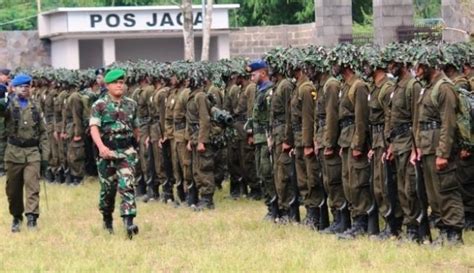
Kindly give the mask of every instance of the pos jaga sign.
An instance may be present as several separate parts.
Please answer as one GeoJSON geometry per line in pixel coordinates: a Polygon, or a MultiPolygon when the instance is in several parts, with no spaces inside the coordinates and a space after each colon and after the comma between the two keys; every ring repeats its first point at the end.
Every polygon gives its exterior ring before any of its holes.
{"type": "MultiPolygon", "coordinates": [[[[180,28],[183,24],[183,16],[181,12],[165,12],[157,13],[159,12],[140,13],[138,14],[131,12],[125,13],[111,13],[107,14],[93,13],[89,14],[90,28],[94,29],[106,27],[109,28],[134,28],[136,27],[140,29],[146,28],[150,28],[154,29],[159,28],[167,29],[180,28]]],[[[193,23],[194,27],[202,27],[202,12],[198,12],[193,15],[193,23]]]]}

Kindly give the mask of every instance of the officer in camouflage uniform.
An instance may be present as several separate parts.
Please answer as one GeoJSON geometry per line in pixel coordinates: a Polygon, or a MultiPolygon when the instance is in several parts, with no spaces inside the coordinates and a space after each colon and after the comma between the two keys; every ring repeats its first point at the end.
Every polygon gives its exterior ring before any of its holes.
{"type": "Polygon", "coordinates": [[[421,89],[421,84],[411,75],[410,70],[411,65],[410,61],[407,57],[407,52],[403,46],[391,45],[385,48],[383,54],[383,60],[388,63],[388,71],[398,78],[395,87],[391,96],[390,109],[390,116],[386,124],[388,131],[385,135],[386,140],[390,143],[385,160],[394,160],[396,170],[398,198],[402,212],[400,219],[394,217],[387,219],[390,228],[394,230],[400,228],[400,220],[406,227],[406,239],[409,241],[420,241],[419,226],[417,219],[421,212],[420,201],[418,197],[416,189],[415,168],[409,161],[410,155],[415,146],[413,136],[417,126],[417,103],[421,89]]]}
{"type": "Polygon", "coordinates": [[[251,80],[257,84],[257,89],[253,107],[253,111],[252,115],[249,119],[247,126],[251,133],[248,137],[248,143],[255,146],[255,157],[257,173],[258,178],[263,182],[263,186],[265,201],[268,211],[265,217],[265,220],[275,221],[278,217],[278,203],[276,191],[272,173],[271,149],[273,145],[270,128],[270,120],[271,102],[273,91],[273,84],[269,79],[269,75],[268,66],[266,62],[262,60],[256,60],[249,64],[248,70],[251,74],[251,80]]]}
{"type": "Polygon", "coordinates": [[[9,206],[10,213],[13,217],[11,232],[19,232],[23,218],[22,214],[25,212],[28,228],[36,228],[39,215],[40,167],[46,168],[49,150],[47,135],[44,123],[40,116],[40,108],[30,98],[31,77],[24,74],[19,74],[11,81],[14,88],[15,95],[10,98],[8,102],[4,100],[0,100],[0,113],[5,118],[6,134],[8,141],[5,153],[5,162],[7,166],[7,175],[6,190],[9,206]],[[25,190],[26,207],[25,209],[23,193],[25,190]]]}
{"type": "Polygon", "coordinates": [[[456,135],[456,109],[457,105],[455,89],[452,83],[440,68],[446,60],[444,55],[436,45],[427,45],[419,49],[417,56],[416,74],[418,78],[427,81],[427,86],[423,89],[419,102],[418,130],[416,135],[417,153],[412,152],[411,160],[422,160],[425,183],[429,204],[440,217],[435,226],[440,229],[440,234],[434,244],[442,244],[446,243],[452,245],[462,244],[462,230],[464,226],[464,210],[462,200],[461,189],[459,183],[455,178],[456,172],[456,163],[454,159],[456,151],[455,143],[456,135]]]}
{"type": "MultiPolygon", "coordinates": [[[[0,116],[0,177],[5,175],[4,158],[5,149],[6,145],[5,126],[4,118],[0,116]]],[[[5,68],[1,69],[0,70],[0,101],[5,101],[8,95],[8,91],[7,88],[9,80],[10,70],[5,68]]]]}
{"type": "Polygon", "coordinates": [[[108,94],[98,100],[93,104],[91,112],[90,124],[91,134],[94,142],[97,146],[99,151],[99,158],[97,162],[100,184],[101,186],[99,208],[103,216],[104,226],[110,233],[113,233],[113,220],[112,216],[114,209],[116,191],[118,190],[121,197],[120,214],[123,219],[127,234],[130,239],[138,233],[138,227],[132,222],[136,214],[136,205],[134,188],[135,172],[137,164],[137,153],[133,146],[133,138],[138,139],[139,137],[138,121],[136,116],[137,106],[133,100],[123,96],[123,92],[125,72],[118,69],[109,71],[105,77],[105,83],[107,84],[108,94]]]}
{"type": "Polygon", "coordinates": [[[352,227],[341,234],[337,234],[339,239],[353,239],[360,235],[366,234],[368,226],[368,212],[370,207],[373,203],[373,198],[370,191],[369,180],[370,167],[367,156],[369,142],[367,138],[368,132],[368,117],[369,113],[368,100],[369,91],[366,84],[355,74],[360,58],[358,50],[353,45],[345,44],[340,44],[331,50],[328,56],[329,61],[333,66],[333,74],[339,76],[340,74],[345,82],[340,92],[339,115],[339,123],[341,131],[338,142],[338,144],[341,148],[340,154],[342,158],[342,178],[345,195],[352,206],[351,214],[354,221],[352,227]]]}

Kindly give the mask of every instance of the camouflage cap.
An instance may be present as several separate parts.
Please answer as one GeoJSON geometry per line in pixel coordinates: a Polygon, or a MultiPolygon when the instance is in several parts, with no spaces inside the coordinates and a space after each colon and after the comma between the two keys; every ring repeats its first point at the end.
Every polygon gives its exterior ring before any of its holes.
{"type": "Polygon", "coordinates": [[[361,57],[361,64],[362,66],[365,62],[366,63],[375,69],[380,68],[384,69],[386,68],[388,63],[383,61],[382,54],[382,52],[379,46],[371,44],[367,44],[359,48],[359,50],[361,57]]]}
{"type": "Polygon", "coordinates": [[[326,65],[331,65],[331,66],[336,64],[349,67],[354,70],[359,70],[360,61],[360,55],[359,51],[356,46],[351,44],[345,43],[341,43],[334,47],[328,54],[326,61],[326,65]]]}

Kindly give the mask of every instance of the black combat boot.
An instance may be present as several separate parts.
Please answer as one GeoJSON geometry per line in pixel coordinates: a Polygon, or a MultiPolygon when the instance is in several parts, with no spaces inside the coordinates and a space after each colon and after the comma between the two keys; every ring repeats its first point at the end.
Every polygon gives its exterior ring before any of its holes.
{"type": "Polygon", "coordinates": [[[68,168],[64,170],[65,181],[66,185],[70,186],[71,184],[72,186],[73,181],[73,177],[71,173],[69,168],[68,168]]]}
{"type": "Polygon", "coordinates": [[[113,218],[111,214],[103,214],[103,218],[104,228],[106,230],[111,234],[115,233],[114,232],[113,227],[113,218]]]}
{"type": "Polygon", "coordinates": [[[307,212],[305,219],[303,221],[303,225],[304,225],[314,230],[317,230],[318,226],[319,226],[320,214],[319,208],[315,207],[308,207],[306,208],[307,212]]]}
{"type": "Polygon", "coordinates": [[[59,167],[56,172],[55,177],[55,182],[59,184],[63,184],[65,181],[64,171],[63,167],[59,167]]]}
{"type": "Polygon", "coordinates": [[[340,210],[334,209],[330,211],[332,212],[333,217],[333,221],[329,226],[325,228],[320,230],[320,233],[323,234],[335,234],[336,232],[336,230],[335,230],[338,224],[340,223],[341,219],[341,214],[340,210]]]}
{"type": "Polygon", "coordinates": [[[334,228],[334,231],[336,234],[343,233],[347,230],[351,228],[351,221],[350,212],[346,204],[342,209],[338,209],[338,210],[340,214],[340,220],[336,225],[334,228]]]}
{"type": "Polygon", "coordinates": [[[20,232],[20,228],[23,220],[23,217],[21,216],[14,216],[11,228],[11,232],[16,233],[16,232],[20,232]]]}
{"type": "Polygon", "coordinates": [[[185,202],[186,198],[186,194],[184,190],[184,185],[183,181],[178,181],[178,183],[176,185],[176,189],[177,195],[179,199],[180,202],[185,202]]]}
{"type": "Polygon", "coordinates": [[[432,242],[433,246],[442,246],[447,242],[449,233],[448,232],[448,228],[444,227],[440,227],[439,230],[439,234],[437,238],[432,242]]]}
{"type": "Polygon", "coordinates": [[[49,166],[44,174],[44,178],[45,178],[47,182],[52,183],[54,183],[55,179],[54,173],[53,172],[51,168],[49,166]]]}
{"type": "Polygon", "coordinates": [[[283,225],[289,224],[291,221],[289,217],[289,213],[288,210],[280,209],[280,212],[277,223],[283,225]]]}
{"type": "Polygon", "coordinates": [[[406,240],[409,242],[413,242],[420,243],[421,241],[419,230],[419,227],[416,225],[407,225],[407,229],[406,240]]]}
{"type": "Polygon", "coordinates": [[[72,184],[75,186],[77,186],[81,185],[82,181],[83,181],[83,177],[77,176],[73,176],[72,184]]]}
{"type": "Polygon", "coordinates": [[[195,207],[198,202],[198,195],[196,186],[193,184],[192,184],[188,186],[188,190],[186,198],[187,200],[187,202],[186,202],[189,207],[195,207]]]}
{"type": "Polygon", "coordinates": [[[158,198],[154,188],[153,185],[149,184],[148,186],[147,184],[147,190],[146,194],[142,197],[142,201],[145,203],[156,200],[156,198],[158,198]]]}
{"type": "Polygon", "coordinates": [[[201,198],[198,203],[194,209],[196,211],[211,210],[215,208],[213,201],[213,194],[203,194],[201,198]]]}
{"type": "Polygon", "coordinates": [[[170,180],[166,180],[164,184],[162,189],[163,191],[163,197],[162,201],[165,203],[173,203],[174,201],[173,185],[170,180]]]}
{"type": "Polygon", "coordinates": [[[329,210],[327,205],[327,201],[325,200],[319,207],[320,214],[318,230],[321,231],[329,227],[329,210]]]}
{"type": "Polygon", "coordinates": [[[368,222],[368,215],[363,215],[355,217],[354,222],[354,223],[351,228],[342,233],[337,235],[338,239],[352,240],[356,238],[364,235],[367,234],[368,222]]]}
{"type": "Polygon", "coordinates": [[[123,220],[127,234],[127,235],[130,240],[133,239],[133,236],[138,234],[139,232],[138,226],[133,223],[134,216],[125,216],[124,215],[123,220]]]}
{"type": "Polygon", "coordinates": [[[240,198],[241,194],[240,190],[240,185],[238,179],[232,178],[230,180],[230,187],[229,198],[236,200],[236,199],[240,198]]]}
{"type": "Polygon", "coordinates": [[[465,212],[465,221],[464,230],[467,231],[474,231],[474,213],[470,212],[465,212]]]}
{"type": "Polygon", "coordinates": [[[262,191],[261,187],[254,187],[256,188],[251,188],[249,194],[248,192],[247,198],[253,200],[261,200],[262,198],[262,191]]]}
{"type": "Polygon", "coordinates": [[[275,196],[272,198],[267,198],[267,200],[265,203],[267,206],[267,213],[264,217],[265,222],[266,221],[275,222],[277,219],[279,215],[278,210],[278,206],[277,197],[275,196]]]}
{"type": "Polygon", "coordinates": [[[462,245],[464,244],[462,236],[462,229],[458,228],[448,228],[447,239],[446,244],[449,246],[457,246],[462,245]]]}
{"type": "Polygon", "coordinates": [[[37,228],[37,221],[38,215],[30,213],[28,214],[26,214],[27,222],[27,228],[31,230],[37,228]]]}
{"type": "Polygon", "coordinates": [[[290,206],[289,211],[289,215],[290,221],[295,223],[299,223],[301,219],[300,217],[299,204],[299,200],[295,197],[293,197],[291,201],[289,203],[290,206]]]}

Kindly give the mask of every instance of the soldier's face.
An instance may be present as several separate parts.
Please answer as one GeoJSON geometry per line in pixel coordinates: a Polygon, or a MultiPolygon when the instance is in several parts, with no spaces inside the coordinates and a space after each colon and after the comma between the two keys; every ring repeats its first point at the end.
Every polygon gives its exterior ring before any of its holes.
{"type": "Polygon", "coordinates": [[[364,63],[363,69],[364,71],[363,70],[365,77],[367,77],[368,78],[372,76],[374,72],[373,68],[367,63],[364,63]]]}
{"type": "Polygon", "coordinates": [[[417,79],[422,80],[429,80],[429,69],[426,65],[418,64],[415,68],[415,74],[417,79]]]}
{"type": "Polygon", "coordinates": [[[14,87],[14,90],[17,96],[24,98],[29,98],[30,96],[30,85],[21,85],[14,87]]]}
{"type": "Polygon", "coordinates": [[[124,93],[125,81],[123,80],[118,80],[114,82],[107,84],[107,88],[110,94],[115,97],[121,97],[124,93]]]}
{"type": "Polygon", "coordinates": [[[338,64],[336,64],[332,66],[332,70],[333,76],[339,76],[342,70],[340,65],[338,64]]]}
{"type": "Polygon", "coordinates": [[[393,75],[396,77],[399,77],[401,74],[403,65],[401,63],[391,62],[388,66],[388,71],[393,75]]]}
{"type": "Polygon", "coordinates": [[[4,83],[8,82],[10,78],[9,79],[9,75],[0,74],[0,83],[4,83]]]}
{"type": "Polygon", "coordinates": [[[103,75],[99,74],[98,76],[97,74],[96,81],[98,85],[103,85],[104,83],[104,79],[103,75]]]}
{"type": "Polygon", "coordinates": [[[262,70],[258,70],[251,73],[251,80],[257,84],[260,83],[262,77],[261,72],[262,74],[262,70]]]}

